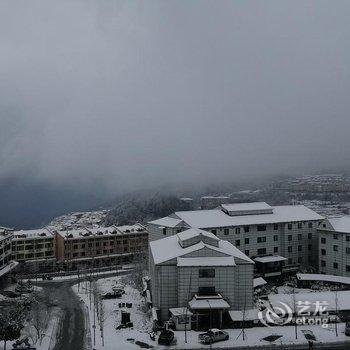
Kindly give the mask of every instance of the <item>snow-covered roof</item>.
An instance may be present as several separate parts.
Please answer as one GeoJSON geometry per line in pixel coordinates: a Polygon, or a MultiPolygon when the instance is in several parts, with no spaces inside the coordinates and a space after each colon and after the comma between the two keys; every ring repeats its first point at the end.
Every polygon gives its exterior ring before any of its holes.
{"type": "Polygon", "coordinates": [[[195,310],[212,309],[229,309],[230,305],[222,298],[203,298],[197,299],[196,297],[192,297],[194,298],[188,303],[190,308],[191,309],[195,310]]]}
{"type": "Polygon", "coordinates": [[[258,309],[248,309],[246,310],[231,310],[228,312],[232,321],[244,321],[242,320],[249,321],[254,321],[259,319],[258,314],[258,309]]]}
{"type": "Polygon", "coordinates": [[[232,256],[228,256],[226,257],[205,257],[183,258],[177,258],[177,266],[181,267],[196,266],[234,266],[236,265],[233,257],[232,256]]]}
{"type": "Polygon", "coordinates": [[[149,222],[149,224],[152,224],[161,226],[168,227],[172,228],[175,227],[182,222],[182,221],[183,220],[170,217],[165,217],[155,220],[149,222]]]}
{"type": "Polygon", "coordinates": [[[269,214],[245,215],[231,216],[227,214],[220,209],[186,211],[180,211],[175,213],[176,216],[192,227],[201,228],[205,228],[226,227],[259,224],[296,222],[301,221],[321,220],[324,218],[312,210],[302,205],[290,205],[286,206],[275,206],[273,209],[273,213],[269,214]]]}
{"type": "Polygon", "coordinates": [[[299,273],[296,275],[298,280],[305,281],[320,281],[337,283],[350,285],[350,277],[337,276],[333,275],[317,274],[303,274],[299,273]]]}
{"type": "Polygon", "coordinates": [[[253,260],[256,262],[267,263],[274,262],[278,262],[287,260],[286,258],[278,255],[274,255],[272,256],[268,256],[258,257],[253,260]]]}
{"type": "Polygon", "coordinates": [[[227,241],[221,240],[218,241],[218,247],[208,244],[206,244],[201,241],[195,244],[186,247],[182,247],[179,243],[179,239],[178,234],[161,239],[150,242],[150,247],[151,251],[155,264],[159,264],[172,259],[176,258],[181,257],[189,253],[200,250],[206,247],[213,250],[220,252],[232,257],[236,258],[241,259],[250,263],[255,263],[237,248],[227,241]]]}
{"type": "Polygon", "coordinates": [[[254,288],[267,284],[267,282],[261,277],[257,277],[259,278],[254,278],[253,281],[253,286],[254,288]]]}
{"type": "Polygon", "coordinates": [[[116,226],[114,225],[106,227],[86,228],[81,228],[66,230],[57,231],[62,237],[69,238],[74,238],[94,236],[119,235],[134,233],[143,233],[147,230],[140,224],[135,224],[133,225],[116,226]]]}
{"type": "Polygon", "coordinates": [[[343,217],[332,218],[328,219],[328,220],[335,231],[343,233],[350,233],[350,216],[341,216],[343,217]]]}
{"type": "Polygon", "coordinates": [[[199,235],[204,236],[216,241],[217,241],[221,240],[212,233],[207,231],[206,231],[194,228],[193,228],[186,230],[179,233],[176,235],[180,238],[179,239],[183,241],[186,240],[193,238],[199,235]]]}
{"type": "Polygon", "coordinates": [[[0,270],[0,277],[4,276],[5,275],[14,269],[19,263],[15,261],[12,261],[10,262],[1,269],[0,270]]]}
{"type": "Polygon", "coordinates": [[[19,239],[32,238],[43,238],[41,239],[49,238],[53,238],[53,232],[44,227],[45,228],[33,229],[29,230],[25,230],[15,231],[13,234],[15,240],[19,239]]]}
{"type": "Polygon", "coordinates": [[[185,315],[190,316],[194,314],[190,311],[189,311],[187,307],[180,307],[176,308],[170,308],[169,311],[173,316],[183,316],[185,315]]]}
{"type": "Polygon", "coordinates": [[[273,209],[271,206],[264,202],[250,202],[248,203],[240,203],[226,204],[222,204],[221,207],[226,210],[229,211],[246,211],[255,210],[253,211],[260,210],[269,210],[273,209]]]}

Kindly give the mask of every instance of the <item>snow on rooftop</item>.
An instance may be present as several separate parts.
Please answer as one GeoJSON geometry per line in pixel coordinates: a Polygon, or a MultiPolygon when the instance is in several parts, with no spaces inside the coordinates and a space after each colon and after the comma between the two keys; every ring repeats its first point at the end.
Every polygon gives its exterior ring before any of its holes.
{"type": "Polygon", "coordinates": [[[225,227],[247,225],[289,222],[307,221],[316,220],[321,220],[324,218],[312,210],[302,205],[288,205],[284,206],[275,206],[273,213],[267,214],[247,215],[231,216],[225,213],[220,209],[186,211],[180,211],[175,213],[176,216],[192,227],[201,228],[206,228],[225,227]]]}
{"type": "Polygon", "coordinates": [[[341,217],[334,218],[328,219],[328,220],[332,226],[335,231],[345,233],[350,233],[350,216],[343,216],[341,217]]]}
{"type": "Polygon", "coordinates": [[[236,211],[263,210],[269,210],[273,209],[271,206],[264,202],[253,202],[249,203],[241,203],[227,204],[223,204],[220,206],[228,211],[236,211]]]}
{"type": "Polygon", "coordinates": [[[278,262],[287,260],[287,258],[277,255],[273,255],[275,256],[268,256],[258,257],[253,260],[256,262],[267,263],[274,262],[278,262]]]}
{"type": "Polygon", "coordinates": [[[205,257],[183,258],[177,258],[177,266],[181,267],[196,266],[234,266],[236,265],[233,257],[232,256],[228,256],[226,257],[205,257]]]}
{"type": "Polygon", "coordinates": [[[192,297],[194,298],[188,302],[190,309],[196,310],[211,309],[228,309],[231,307],[230,306],[224,299],[220,298],[206,298],[196,299],[196,297],[192,297]]]}
{"type": "Polygon", "coordinates": [[[150,242],[150,247],[151,251],[155,264],[159,264],[169,260],[183,256],[189,253],[203,249],[204,247],[208,247],[208,248],[242,260],[246,261],[250,263],[254,263],[253,261],[237,248],[227,241],[221,240],[218,241],[218,247],[203,243],[202,241],[184,248],[179,244],[179,239],[178,234],[161,239],[150,242]]]}
{"type": "Polygon", "coordinates": [[[257,277],[259,278],[254,278],[253,281],[253,286],[254,288],[267,284],[267,282],[261,277],[257,277]]]}
{"type": "Polygon", "coordinates": [[[337,276],[333,275],[317,274],[303,274],[299,273],[296,275],[298,280],[305,281],[320,281],[337,283],[350,285],[350,277],[337,276]]]}
{"type": "Polygon", "coordinates": [[[4,276],[5,275],[14,269],[19,263],[15,261],[11,261],[11,262],[1,269],[0,270],[0,277],[4,276]]]}
{"type": "Polygon", "coordinates": [[[176,235],[180,238],[179,239],[183,241],[186,240],[193,238],[199,235],[201,235],[209,238],[216,241],[217,241],[221,240],[213,234],[213,233],[195,228],[191,228],[191,229],[186,230],[179,233],[176,235]]]}
{"type": "Polygon", "coordinates": [[[26,230],[14,231],[14,234],[13,232],[14,239],[29,238],[43,238],[47,237],[48,238],[53,237],[53,232],[46,228],[41,228],[37,229],[26,230]]]}
{"type": "Polygon", "coordinates": [[[152,221],[150,221],[149,224],[153,224],[161,226],[170,227],[172,228],[177,226],[178,224],[182,222],[182,221],[183,220],[170,217],[165,217],[152,221]]]}

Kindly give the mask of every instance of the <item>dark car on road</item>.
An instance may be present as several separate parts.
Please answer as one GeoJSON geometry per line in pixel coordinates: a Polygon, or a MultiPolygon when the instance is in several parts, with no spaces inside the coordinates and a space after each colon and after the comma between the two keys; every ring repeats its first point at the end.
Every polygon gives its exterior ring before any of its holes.
{"type": "Polygon", "coordinates": [[[169,330],[163,330],[160,334],[158,340],[158,344],[161,345],[171,345],[174,340],[174,332],[173,332],[169,330]]]}
{"type": "Polygon", "coordinates": [[[102,295],[102,299],[112,299],[121,298],[122,296],[122,294],[120,293],[112,292],[108,292],[102,295]]]}

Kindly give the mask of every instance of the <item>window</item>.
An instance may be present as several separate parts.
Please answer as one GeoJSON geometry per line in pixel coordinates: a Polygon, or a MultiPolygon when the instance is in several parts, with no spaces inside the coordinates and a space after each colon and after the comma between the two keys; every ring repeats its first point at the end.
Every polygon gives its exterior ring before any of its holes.
{"type": "Polygon", "coordinates": [[[266,231],[266,225],[258,225],[257,227],[257,231],[266,231]]]}
{"type": "Polygon", "coordinates": [[[346,271],[349,272],[350,272],[350,265],[346,265],[346,271]]]}
{"type": "Polygon", "coordinates": [[[199,269],[199,278],[215,278],[215,269],[199,269]]]}
{"type": "Polygon", "coordinates": [[[298,234],[298,240],[302,240],[302,234],[298,234]]]}
{"type": "Polygon", "coordinates": [[[235,228],[235,233],[238,234],[240,234],[240,228],[238,227],[235,228]]]}
{"type": "Polygon", "coordinates": [[[244,232],[247,233],[250,231],[250,227],[248,226],[244,226],[244,232]]]}
{"type": "Polygon", "coordinates": [[[346,247],[346,254],[350,254],[350,248],[348,247],[346,247]]]}
{"type": "Polygon", "coordinates": [[[350,241],[350,236],[348,234],[346,237],[346,241],[350,242],[348,241],[350,241]]]}
{"type": "Polygon", "coordinates": [[[302,257],[298,257],[298,263],[302,263],[302,257]]]}
{"type": "Polygon", "coordinates": [[[324,244],[326,244],[326,238],[322,237],[321,239],[321,243],[324,244]]]}
{"type": "Polygon", "coordinates": [[[261,248],[257,250],[257,253],[258,255],[262,255],[266,254],[266,248],[261,248]]]}
{"type": "Polygon", "coordinates": [[[308,250],[311,251],[312,249],[312,245],[310,244],[308,244],[308,250]]]}
{"type": "Polygon", "coordinates": [[[257,243],[262,243],[266,242],[266,237],[257,237],[257,243]]]}
{"type": "Polygon", "coordinates": [[[292,258],[288,258],[288,263],[289,265],[293,264],[293,259],[292,258]]]}
{"type": "Polygon", "coordinates": [[[292,230],[292,224],[290,222],[287,227],[288,227],[288,230],[292,230]]]}
{"type": "Polygon", "coordinates": [[[228,235],[229,234],[229,230],[230,229],[226,228],[224,230],[224,235],[228,235]]]}
{"type": "Polygon", "coordinates": [[[288,235],[288,241],[292,241],[292,235],[288,235]]]}
{"type": "Polygon", "coordinates": [[[333,263],[333,268],[336,269],[338,269],[338,263],[336,262],[333,263]]]}
{"type": "Polygon", "coordinates": [[[249,238],[245,238],[245,244],[249,244],[249,238]]]}
{"type": "Polygon", "coordinates": [[[240,246],[240,240],[236,240],[235,243],[236,246],[240,246]]]}
{"type": "Polygon", "coordinates": [[[163,235],[166,235],[166,229],[165,226],[162,230],[163,235]]]}
{"type": "Polygon", "coordinates": [[[300,245],[298,245],[298,251],[302,251],[302,246],[300,245]]]}
{"type": "Polygon", "coordinates": [[[249,250],[245,250],[245,255],[249,256],[249,250]]]}
{"type": "Polygon", "coordinates": [[[308,233],[308,239],[312,239],[312,233],[308,233]]]}
{"type": "Polygon", "coordinates": [[[278,253],[278,247],[274,247],[274,253],[278,253]]]}
{"type": "Polygon", "coordinates": [[[291,253],[292,251],[292,246],[288,246],[288,252],[291,253]]]}
{"type": "Polygon", "coordinates": [[[338,245],[333,245],[333,251],[338,251],[338,245]]]}
{"type": "Polygon", "coordinates": [[[299,228],[297,229],[302,229],[302,223],[298,223],[297,227],[299,228]]]}
{"type": "Polygon", "coordinates": [[[338,240],[338,234],[333,234],[333,239],[338,240]]]}
{"type": "Polygon", "coordinates": [[[217,234],[217,230],[215,229],[211,230],[211,231],[215,236],[217,234]]]}
{"type": "Polygon", "coordinates": [[[279,225],[278,224],[274,224],[273,227],[274,230],[278,230],[279,229],[279,225]]]}
{"type": "Polygon", "coordinates": [[[278,241],[278,235],[274,235],[274,239],[273,237],[274,241],[278,241]]]}
{"type": "Polygon", "coordinates": [[[312,228],[313,227],[313,223],[311,222],[308,223],[308,228],[312,228]]]}
{"type": "Polygon", "coordinates": [[[323,228],[326,228],[326,224],[324,222],[322,225],[323,228]]]}
{"type": "Polygon", "coordinates": [[[322,267],[326,267],[326,261],[322,260],[321,261],[321,265],[322,267]]]}

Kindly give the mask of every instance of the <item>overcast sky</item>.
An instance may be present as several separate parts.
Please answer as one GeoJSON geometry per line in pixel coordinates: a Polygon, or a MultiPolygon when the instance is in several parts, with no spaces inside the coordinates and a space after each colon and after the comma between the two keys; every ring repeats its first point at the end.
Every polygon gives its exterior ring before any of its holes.
{"type": "Polygon", "coordinates": [[[19,175],[31,179],[65,183],[77,179],[86,185],[96,180],[112,187],[125,188],[164,182],[221,180],[294,171],[307,172],[322,169],[349,168],[350,124],[350,1],[245,1],[72,1],[31,1],[1,0],[0,9],[0,178],[19,175]]]}

